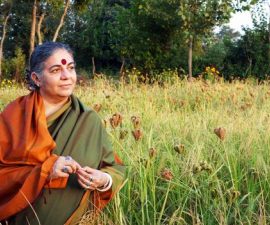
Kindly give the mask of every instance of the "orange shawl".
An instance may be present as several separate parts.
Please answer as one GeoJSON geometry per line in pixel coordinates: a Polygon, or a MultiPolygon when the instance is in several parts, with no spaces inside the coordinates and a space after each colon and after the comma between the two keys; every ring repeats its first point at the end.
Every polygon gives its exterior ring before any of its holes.
{"type": "Polygon", "coordinates": [[[0,115],[0,175],[1,179],[0,192],[0,220],[6,219],[25,208],[37,198],[45,184],[49,174],[58,156],[51,153],[55,147],[55,143],[52,138],[47,129],[47,125],[42,97],[37,92],[33,92],[25,97],[21,97],[8,105],[0,115]]]}

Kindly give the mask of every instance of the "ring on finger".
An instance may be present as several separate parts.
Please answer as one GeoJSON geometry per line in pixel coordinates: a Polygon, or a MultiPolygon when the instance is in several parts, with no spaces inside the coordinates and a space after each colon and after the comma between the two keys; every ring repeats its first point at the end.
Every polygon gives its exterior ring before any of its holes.
{"type": "Polygon", "coordinates": [[[70,156],[65,156],[65,160],[68,161],[72,160],[72,157],[70,156]]]}
{"type": "Polygon", "coordinates": [[[89,179],[90,183],[92,183],[94,179],[91,175],[89,179]]]}
{"type": "Polygon", "coordinates": [[[62,172],[67,173],[68,173],[68,169],[65,165],[62,169],[62,172]]]}

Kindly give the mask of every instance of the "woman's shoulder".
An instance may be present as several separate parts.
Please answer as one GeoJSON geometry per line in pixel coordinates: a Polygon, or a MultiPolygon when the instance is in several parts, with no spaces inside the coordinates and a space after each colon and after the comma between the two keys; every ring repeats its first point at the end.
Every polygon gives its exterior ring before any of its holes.
{"type": "Polygon", "coordinates": [[[71,98],[73,105],[73,106],[75,109],[76,110],[80,110],[81,116],[83,116],[89,118],[93,121],[93,120],[100,124],[102,124],[102,120],[96,111],[90,107],[84,104],[79,98],[74,95],[72,95],[71,98]]]}

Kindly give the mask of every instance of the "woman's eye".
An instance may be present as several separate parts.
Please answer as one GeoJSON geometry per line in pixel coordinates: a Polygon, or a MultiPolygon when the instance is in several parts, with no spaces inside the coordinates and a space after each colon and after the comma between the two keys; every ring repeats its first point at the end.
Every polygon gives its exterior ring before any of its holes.
{"type": "Polygon", "coordinates": [[[54,69],[50,72],[53,73],[57,73],[61,70],[58,68],[56,69],[54,69]]]}
{"type": "Polygon", "coordinates": [[[75,66],[69,66],[68,69],[70,70],[74,70],[75,68],[75,66]]]}

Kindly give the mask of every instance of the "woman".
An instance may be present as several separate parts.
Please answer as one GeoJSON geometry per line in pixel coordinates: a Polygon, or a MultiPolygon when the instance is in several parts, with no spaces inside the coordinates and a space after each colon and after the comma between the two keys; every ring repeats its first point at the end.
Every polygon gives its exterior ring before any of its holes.
{"type": "Polygon", "coordinates": [[[68,46],[61,43],[49,42],[37,46],[30,58],[30,72],[28,76],[29,85],[32,91],[29,95],[21,97],[8,105],[0,115],[0,175],[1,179],[0,192],[0,220],[8,220],[10,224],[50,224],[58,225],[75,223],[84,213],[88,209],[101,209],[119,188],[123,179],[124,168],[114,155],[107,139],[107,135],[97,114],[92,110],[88,109],[72,94],[75,86],[76,80],[75,64],[72,51],[68,46]]]}

